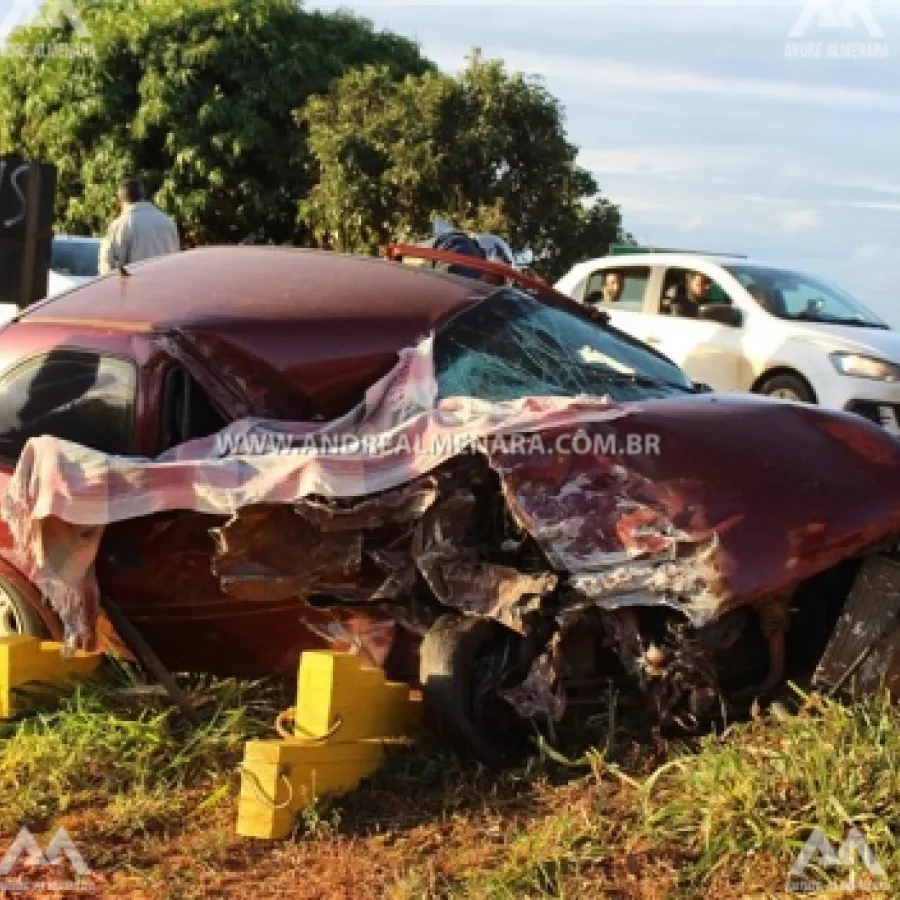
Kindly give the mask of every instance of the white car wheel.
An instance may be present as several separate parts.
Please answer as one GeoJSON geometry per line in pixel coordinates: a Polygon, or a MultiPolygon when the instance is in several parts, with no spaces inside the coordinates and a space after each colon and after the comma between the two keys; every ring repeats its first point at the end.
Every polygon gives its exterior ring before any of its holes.
{"type": "Polygon", "coordinates": [[[816,398],[812,390],[806,382],[798,376],[789,374],[781,374],[770,377],[757,389],[758,393],[773,398],[796,402],[815,404],[816,398]]]}

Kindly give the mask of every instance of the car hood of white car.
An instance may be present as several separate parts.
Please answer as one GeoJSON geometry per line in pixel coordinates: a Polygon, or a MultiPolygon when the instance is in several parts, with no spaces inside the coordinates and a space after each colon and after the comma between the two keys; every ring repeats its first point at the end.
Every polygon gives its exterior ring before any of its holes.
{"type": "Polygon", "coordinates": [[[794,329],[794,337],[818,343],[830,351],[848,351],[881,358],[900,364],[900,332],[893,330],[804,321],[794,329]]]}

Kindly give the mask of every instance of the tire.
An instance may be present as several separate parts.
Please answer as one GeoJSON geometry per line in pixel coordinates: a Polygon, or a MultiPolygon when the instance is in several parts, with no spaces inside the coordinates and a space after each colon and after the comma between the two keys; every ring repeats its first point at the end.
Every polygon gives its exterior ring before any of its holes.
{"type": "Polygon", "coordinates": [[[516,649],[519,636],[495,621],[467,616],[445,615],[438,620],[427,633],[420,646],[420,680],[426,714],[437,732],[458,755],[476,760],[491,768],[498,769],[507,767],[522,755],[516,751],[524,745],[527,724],[494,692],[491,697],[490,710],[484,709],[479,701],[475,674],[492,656],[516,649]]]}
{"type": "Polygon", "coordinates": [[[0,576],[0,637],[19,635],[31,636],[44,639],[50,637],[49,633],[40,616],[36,613],[25,595],[7,578],[0,576]]]}
{"type": "Polygon", "coordinates": [[[778,399],[802,402],[812,404],[816,404],[816,398],[807,382],[798,375],[782,374],[773,376],[765,380],[757,389],[757,393],[778,399]]]}

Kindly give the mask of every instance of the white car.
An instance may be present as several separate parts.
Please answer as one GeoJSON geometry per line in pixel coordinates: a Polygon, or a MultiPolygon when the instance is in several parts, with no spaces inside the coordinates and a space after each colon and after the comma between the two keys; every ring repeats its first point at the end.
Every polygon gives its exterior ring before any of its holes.
{"type": "Polygon", "coordinates": [[[52,297],[69,289],[92,280],[99,276],[99,255],[102,241],[98,238],[66,235],[55,235],[52,239],[50,269],[48,279],[48,297],[52,297]]]}
{"type": "MultiPolygon", "coordinates": [[[[51,297],[98,277],[99,273],[99,255],[102,241],[98,238],[66,235],[55,235],[51,242],[51,257],[48,278],[47,297],[51,297]]],[[[0,304],[0,326],[9,323],[20,311],[16,304],[0,304]]]]}
{"type": "Polygon", "coordinates": [[[858,413],[900,437],[900,334],[849,294],[808,274],[754,262],[743,257],[688,253],[650,252],[607,256],[578,264],[555,285],[558,290],[582,302],[595,303],[610,315],[611,324],[661,351],[696,381],[706,383],[716,390],[751,392],[858,413]],[[702,305],[689,307],[696,315],[687,316],[666,310],[672,297],[683,296],[687,278],[692,272],[707,276],[709,291],[702,305]],[[601,296],[608,273],[620,273],[622,286],[618,299],[607,302],[601,296]]]}

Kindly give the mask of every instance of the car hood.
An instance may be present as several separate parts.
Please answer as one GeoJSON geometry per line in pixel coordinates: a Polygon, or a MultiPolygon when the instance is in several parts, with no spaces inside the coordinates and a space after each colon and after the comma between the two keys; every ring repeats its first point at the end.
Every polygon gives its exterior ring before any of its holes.
{"type": "Polygon", "coordinates": [[[900,332],[876,328],[851,326],[814,322],[802,322],[795,326],[794,333],[797,337],[815,342],[828,351],[842,350],[880,358],[900,364],[900,332]]]}
{"type": "Polygon", "coordinates": [[[571,455],[494,453],[490,462],[500,472],[510,509],[520,524],[536,539],[555,569],[567,572],[580,592],[606,606],[660,603],[678,608],[698,626],[732,607],[785,591],[888,536],[900,534],[900,443],[860,417],[810,406],[753,398],[696,397],[641,403],[625,418],[582,426],[599,448],[615,448],[619,453],[571,455]]]}

